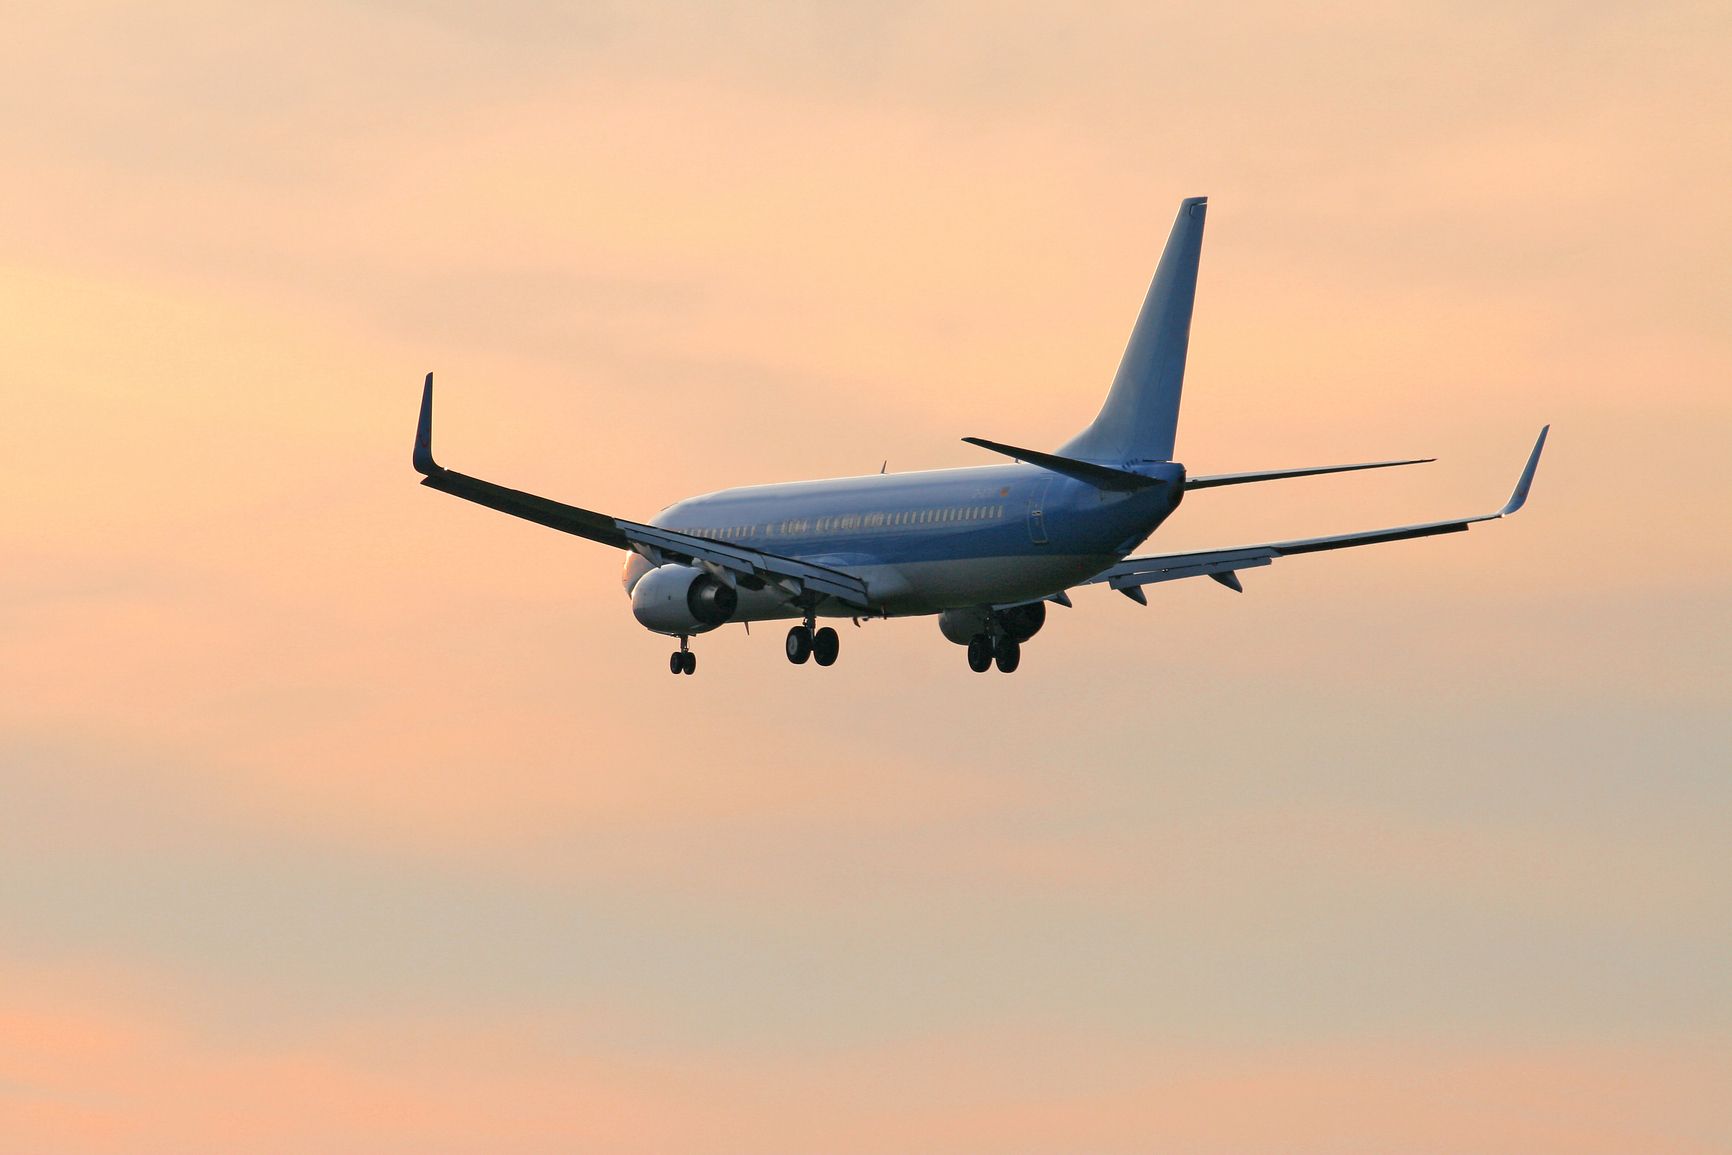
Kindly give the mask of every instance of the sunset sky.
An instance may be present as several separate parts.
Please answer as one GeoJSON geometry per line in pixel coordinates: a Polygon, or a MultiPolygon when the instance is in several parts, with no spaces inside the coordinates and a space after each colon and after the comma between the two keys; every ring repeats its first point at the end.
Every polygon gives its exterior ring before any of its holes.
{"type": "Polygon", "coordinates": [[[33,1155],[727,1153],[1708,1153],[1732,1149],[1732,9],[1700,4],[489,4],[33,4],[9,13],[0,47],[0,450],[9,476],[0,547],[0,1150],[33,1155]],[[847,626],[836,668],[790,667],[775,627],[705,636],[696,678],[669,678],[665,642],[631,620],[615,552],[417,488],[408,453],[422,373],[438,372],[444,464],[627,518],[726,485],[987,462],[962,436],[1055,447],[1095,414],[1181,197],[1211,197],[1178,454],[1200,473],[1437,455],[1434,466],[1195,493],[1155,540],[1162,549],[1221,546],[1490,511],[1502,503],[1541,424],[1554,430],[1526,511],[1468,534],[1288,560],[1247,574],[1242,597],[1205,581],[1154,586],[1147,609],[1097,588],[1051,616],[1014,677],[974,675],[929,619],[847,626]]]}

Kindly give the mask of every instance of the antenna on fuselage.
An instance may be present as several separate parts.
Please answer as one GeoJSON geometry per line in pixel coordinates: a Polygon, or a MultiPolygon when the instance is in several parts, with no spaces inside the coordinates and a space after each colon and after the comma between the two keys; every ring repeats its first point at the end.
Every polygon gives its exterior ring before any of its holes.
{"type": "Polygon", "coordinates": [[[887,472],[887,458],[881,465],[880,474],[882,475],[887,472]]]}

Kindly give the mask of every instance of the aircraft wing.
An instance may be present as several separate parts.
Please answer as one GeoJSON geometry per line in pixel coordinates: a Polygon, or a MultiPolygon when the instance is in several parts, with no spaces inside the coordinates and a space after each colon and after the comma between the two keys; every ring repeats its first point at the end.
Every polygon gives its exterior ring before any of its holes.
{"type": "Polygon", "coordinates": [[[693,565],[709,571],[723,581],[757,590],[771,584],[785,592],[791,602],[818,596],[830,597],[863,610],[871,608],[864,580],[846,571],[728,543],[617,518],[492,483],[438,466],[431,452],[432,374],[427,374],[413,454],[414,467],[424,478],[421,484],[483,506],[600,543],[636,552],[658,565],[673,563],[693,565]]]}
{"type": "Polygon", "coordinates": [[[1463,531],[1474,523],[1502,518],[1518,511],[1525,503],[1550,426],[1541,431],[1509,501],[1496,513],[1413,525],[1273,543],[1222,550],[1128,558],[1090,579],[1086,584],[1103,583],[1146,605],[1142,587],[1150,584],[1205,575],[1237,591],[1242,589],[1236,574],[1238,570],[1266,566],[1281,557],[1463,531]]]}

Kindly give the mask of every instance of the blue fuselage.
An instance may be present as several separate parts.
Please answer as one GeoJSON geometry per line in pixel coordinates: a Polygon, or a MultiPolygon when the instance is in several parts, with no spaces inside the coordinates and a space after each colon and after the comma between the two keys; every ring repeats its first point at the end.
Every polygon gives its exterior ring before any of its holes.
{"type": "MultiPolygon", "coordinates": [[[[1049,596],[1087,579],[1128,554],[1172,513],[1182,496],[1184,471],[1178,464],[1149,465],[1141,471],[1163,484],[1133,491],[1107,491],[1030,464],[1005,465],[866,476],[729,489],[681,501],[656,515],[651,524],[860,573],[866,580],[876,610],[890,616],[932,613],[954,608],[1015,603],[1049,596]]],[[[743,598],[736,621],[800,616],[785,600],[772,594],[743,598]]],[[[628,564],[627,581],[630,585],[642,567],[628,564]]],[[[842,616],[859,613],[836,605],[829,612],[842,616]]]]}

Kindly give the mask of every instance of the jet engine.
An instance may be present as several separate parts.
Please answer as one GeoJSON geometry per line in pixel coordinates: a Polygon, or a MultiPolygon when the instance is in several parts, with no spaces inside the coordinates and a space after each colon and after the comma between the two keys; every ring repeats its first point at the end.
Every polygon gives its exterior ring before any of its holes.
{"type": "Polygon", "coordinates": [[[704,570],[687,565],[669,564],[652,570],[638,579],[632,590],[632,612],[640,624],[651,631],[671,635],[697,634],[714,629],[729,620],[738,607],[738,594],[733,588],[704,570]]]}
{"type": "Polygon", "coordinates": [[[1038,601],[1003,610],[998,613],[999,624],[1005,633],[1019,642],[1027,641],[1041,629],[1046,619],[1046,602],[1038,601]]]}
{"type": "Polygon", "coordinates": [[[955,644],[967,645],[975,636],[997,632],[1020,643],[1028,640],[1040,630],[1046,620],[1046,608],[1044,600],[1017,606],[999,611],[991,611],[982,606],[948,610],[939,615],[939,626],[945,637],[955,644]]]}
{"type": "Polygon", "coordinates": [[[974,636],[989,633],[991,614],[984,606],[946,610],[939,615],[939,626],[946,639],[958,645],[967,645],[974,636]]]}

